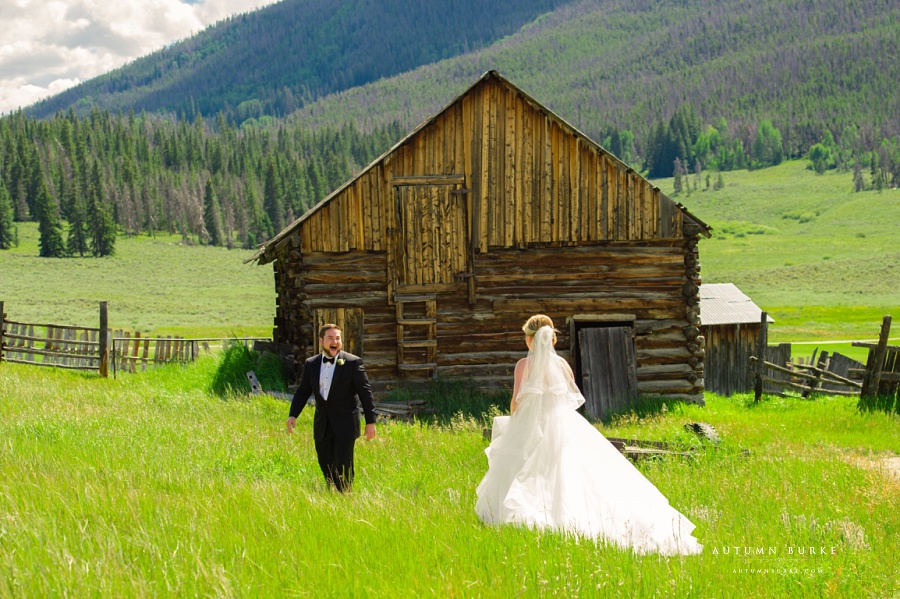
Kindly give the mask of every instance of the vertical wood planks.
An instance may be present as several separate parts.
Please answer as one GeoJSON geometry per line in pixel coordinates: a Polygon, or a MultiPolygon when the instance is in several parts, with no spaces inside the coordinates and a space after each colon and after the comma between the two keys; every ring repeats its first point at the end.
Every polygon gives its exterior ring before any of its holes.
{"type": "MultiPolygon", "coordinates": [[[[682,236],[683,219],[680,209],[641,176],[515,89],[489,76],[354,180],[302,222],[299,236],[301,252],[392,251],[391,231],[397,231],[397,216],[420,217],[415,232],[426,251],[454,265],[471,250],[480,254],[494,247],[524,248],[532,244],[564,244],[646,240],[682,236]],[[451,212],[453,220],[436,237],[428,232],[446,215],[442,202],[418,202],[418,206],[398,210],[390,181],[396,175],[465,174],[464,188],[471,190],[471,209],[451,212]],[[461,238],[471,240],[473,248],[447,248],[461,238]]],[[[415,265],[422,252],[416,252],[410,272],[423,282],[446,279],[446,264],[415,265]]]]}

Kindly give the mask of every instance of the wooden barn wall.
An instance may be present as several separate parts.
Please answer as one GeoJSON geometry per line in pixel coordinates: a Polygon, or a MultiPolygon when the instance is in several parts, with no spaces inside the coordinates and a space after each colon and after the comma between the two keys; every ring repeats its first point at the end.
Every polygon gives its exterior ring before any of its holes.
{"type": "Polygon", "coordinates": [[[705,387],[708,391],[727,396],[734,394],[752,391],[754,383],[751,375],[749,358],[756,353],[755,349],[761,325],[750,323],[745,324],[710,325],[702,327],[706,343],[705,387]]]}
{"type": "Polygon", "coordinates": [[[299,230],[303,253],[389,250],[389,232],[397,229],[392,177],[424,175],[465,175],[465,188],[470,190],[473,206],[472,233],[477,251],[540,244],[645,240],[682,237],[682,213],[674,203],[627,166],[589,143],[561,120],[546,113],[517,92],[495,80],[487,80],[454,103],[420,131],[351,183],[304,221],[299,230]]]}
{"type": "Polygon", "coordinates": [[[703,351],[692,350],[685,332],[690,326],[684,292],[685,276],[685,249],[676,245],[614,245],[514,250],[497,250],[477,256],[478,290],[478,310],[465,312],[465,297],[457,298],[454,308],[444,308],[448,301],[438,302],[439,325],[438,329],[439,373],[462,374],[477,380],[500,371],[509,383],[515,361],[526,354],[521,326],[530,315],[541,312],[551,316],[560,332],[557,348],[566,359],[573,346],[567,319],[575,315],[635,315],[635,344],[639,393],[697,397],[703,390],[703,351]]]}
{"type": "MultiPolygon", "coordinates": [[[[437,368],[439,377],[465,377],[483,387],[510,386],[515,362],[526,354],[521,326],[529,316],[540,311],[549,315],[561,331],[557,347],[561,355],[569,357],[571,342],[567,319],[573,315],[634,315],[638,383],[640,393],[698,398],[703,390],[703,350],[692,349],[685,332],[691,323],[686,319],[684,247],[669,243],[496,250],[477,256],[478,290],[476,305],[470,305],[464,288],[436,294],[437,318],[437,368]]],[[[293,343],[298,361],[314,352],[311,316],[313,309],[324,307],[356,307],[364,309],[364,358],[371,378],[378,389],[398,382],[396,355],[396,313],[386,294],[386,254],[359,251],[340,254],[313,253],[305,256],[280,277],[279,301],[284,311],[294,314],[278,341],[293,343]]]]}
{"type": "Polygon", "coordinates": [[[279,311],[291,316],[276,333],[276,342],[293,344],[295,360],[299,364],[306,358],[318,351],[316,333],[313,329],[313,310],[331,308],[361,308],[364,314],[364,337],[363,342],[365,363],[373,379],[396,378],[396,309],[388,304],[386,285],[386,253],[358,252],[335,253],[316,253],[302,256],[302,262],[295,261],[282,268],[284,273],[278,278],[282,284],[278,290],[279,311]]]}

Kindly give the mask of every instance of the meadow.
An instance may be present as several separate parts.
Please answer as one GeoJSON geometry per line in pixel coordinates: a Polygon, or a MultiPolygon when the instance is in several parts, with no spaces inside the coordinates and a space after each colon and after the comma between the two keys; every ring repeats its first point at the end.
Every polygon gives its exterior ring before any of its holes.
{"type": "Polygon", "coordinates": [[[186,337],[271,337],[274,314],[274,282],[272,268],[242,263],[253,255],[253,251],[198,245],[185,241],[181,236],[158,233],[154,236],[118,236],[115,256],[100,258],[87,257],[43,258],[38,256],[38,232],[36,223],[17,223],[20,246],[0,252],[0,297],[10,318],[17,321],[92,326],[98,326],[100,300],[109,300],[109,326],[152,335],[178,335],[186,337]]]}
{"type": "Polygon", "coordinates": [[[637,463],[640,470],[693,522],[705,552],[687,557],[642,556],[602,544],[514,527],[488,528],[479,522],[473,510],[475,487],[487,468],[481,427],[508,402],[505,396],[485,396],[451,384],[442,385],[427,397],[441,412],[429,422],[379,424],[377,440],[357,444],[357,485],[350,496],[327,491],[316,465],[311,435],[312,410],[303,411],[298,435],[285,432],[287,403],[267,397],[208,392],[220,362],[213,354],[187,367],[173,366],[111,380],[83,374],[11,364],[0,367],[0,597],[104,596],[477,597],[900,597],[900,493],[898,416],[858,412],[852,399],[827,397],[810,400],[707,396],[707,408],[680,404],[650,406],[598,425],[604,435],[654,439],[697,448],[695,459],[671,458],[637,463]],[[682,428],[695,420],[713,424],[723,440],[716,447],[682,428]]]}

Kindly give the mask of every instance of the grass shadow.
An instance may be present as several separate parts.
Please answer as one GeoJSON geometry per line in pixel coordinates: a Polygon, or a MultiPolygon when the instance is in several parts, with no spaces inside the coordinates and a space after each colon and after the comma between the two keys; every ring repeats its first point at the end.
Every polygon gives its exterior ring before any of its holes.
{"type": "Polygon", "coordinates": [[[226,342],[221,353],[221,357],[210,382],[209,390],[214,394],[223,397],[236,393],[249,393],[251,389],[246,374],[250,370],[255,372],[263,390],[268,391],[287,391],[287,379],[281,359],[273,353],[255,351],[243,340],[233,339],[226,342]]]}
{"type": "Polygon", "coordinates": [[[406,402],[414,400],[425,400],[426,407],[434,411],[417,417],[419,420],[441,426],[449,426],[453,420],[462,417],[466,419],[473,419],[483,424],[489,424],[496,413],[509,413],[510,392],[506,390],[484,390],[476,387],[464,379],[438,379],[429,384],[415,387],[401,387],[382,394],[379,400],[385,402],[406,402]]]}
{"type": "Polygon", "coordinates": [[[612,425],[623,419],[644,419],[659,415],[674,413],[680,415],[683,406],[689,403],[682,400],[673,398],[640,396],[632,406],[619,411],[608,413],[601,419],[591,418],[584,413],[583,407],[579,410],[587,419],[593,423],[599,422],[605,425],[612,425]]]}

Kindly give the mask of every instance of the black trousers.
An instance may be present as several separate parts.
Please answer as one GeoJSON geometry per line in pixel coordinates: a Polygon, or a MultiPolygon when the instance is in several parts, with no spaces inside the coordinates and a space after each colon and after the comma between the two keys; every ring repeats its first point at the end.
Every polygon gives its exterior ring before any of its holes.
{"type": "Polygon", "coordinates": [[[354,466],[353,462],[355,439],[344,440],[336,438],[330,422],[326,421],[326,425],[323,437],[314,441],[319,464],[326,481],[341,492],[349,491],[352,486],[354,475],[354,466]]]}

